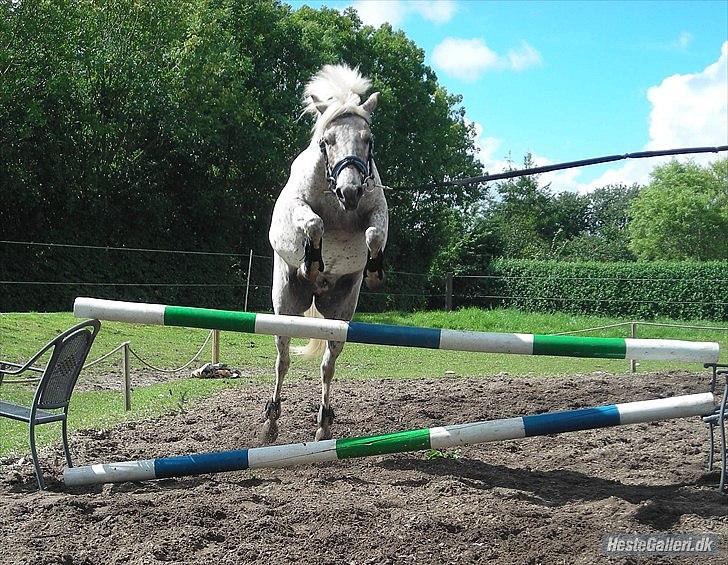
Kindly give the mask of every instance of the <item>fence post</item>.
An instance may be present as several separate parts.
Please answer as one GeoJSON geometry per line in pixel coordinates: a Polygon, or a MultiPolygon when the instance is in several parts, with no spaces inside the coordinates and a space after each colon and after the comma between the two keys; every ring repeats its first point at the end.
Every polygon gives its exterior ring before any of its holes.
{"type": "MultiPolygon", "coordinates": [[[[630,325],[630,337],[632,338],[636,338],[637,336],[637,323],[635,322],[631,322],[630,325]]],[[[630,372],[632,373],[636,373],[636,362],[634,359],[630,359],[630,372]]]]}
{"type": "Polygon", "coordinates": [[[247,276],[246,291],[245,298],[244,311],[248,312],[248,300],[250,284],[251,271],[252,267],[253,251],[251,248],[250,250],[248,267],[247,276]]]}
{"type": "Polygon", "coordinates": [[[213,330],[212,341],[212,363],[214,364],[219,363],[220,351],[220,330],[213,330]]]}
{"type": "Polygon", "coordinates": [[[129,346],[129,342],[123,343],[122,356],[122,368],[124,376],[123,386],[124,390],[124,399],[125,411],[131,411],[131,388],[129,346]]]}
{"type": "Polygon", "coordinates": [[[452,273],[448,273],[446,277],[445,290],[445,311],[452,311],[452,307],[453,303],[452,301],[453,297],[453,277],[452,273]]]}

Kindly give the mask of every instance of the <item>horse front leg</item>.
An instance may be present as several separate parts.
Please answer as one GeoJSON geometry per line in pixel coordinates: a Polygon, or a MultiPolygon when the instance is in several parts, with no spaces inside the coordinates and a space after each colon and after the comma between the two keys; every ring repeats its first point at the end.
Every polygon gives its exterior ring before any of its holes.
{"type": "Polygon", "coordinates": [[[331,387],[335,369],[336,360],[342,351],[344,346],[344,342],[332,341],[328,341],[321,365],[321,378],[322,382],[321,403],[318,415],[318,427],[315,437],[316,441],[330,439],[332,435],[330,428],[334,420],[334,412],[331,406],[330,397],[331,387]]]}
{"type": "Polygon", "coordinates": [[[384,272],[383,268],[384,262],[384,248],[386,241],[386,230],[379,226],[371,226],[366,231],[365,235],[368,252],[367,262],[363,274],[365,283],[369,289],[375,289],[381,286],[384,281],[384,272]]]}
{"type": "Polygon", "coordinates": [[[304,236],[304,256],[303,261],[298,270],[298,276],[303,279],[311,281],[315,280],[319,272],[323,272],[325,267],[322,255],[322,238],[324,230],[324,224],[322,219],[305,202],[301,201],[294,210],[292,218],[293,218],[294,227],[300,230],[304,236]]]}
{"type": "Polygon", "coordinates": [[[272,397],[265,405],[263,416],[264,422],[260,430],[259,437],[260,442],[264,444],[274,443],[278,436],[278,426],[277,422],[281,414],[281,392],[284,379],[288,371],[290,364],[290,338],[287,337],[275,336],[277,355],[275,367],[276,373],[276,381],[272,397]]]}

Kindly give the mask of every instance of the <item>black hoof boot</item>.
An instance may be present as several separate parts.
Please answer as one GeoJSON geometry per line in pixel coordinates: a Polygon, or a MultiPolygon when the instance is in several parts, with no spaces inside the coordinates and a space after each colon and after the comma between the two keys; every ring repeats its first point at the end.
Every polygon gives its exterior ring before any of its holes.
{"type": "Polygon", "coordinates": [[[384,281],[384,273],[383,269],[384,261],[384,257],[383,250],[380,249],[376,257],[373,258],[369,257],[363,273],[365,282],[368,288],[373,290],[380,287],[384,281]]]}
{"type": "Polygon", "coordinates": [[[323,272],[325,267],[322,255],[322,241],[317,249],[310,240],[307,238],[304,244],[304,261],[299,270],[299,277],[306,280],[313,281],[315,280],[319,272],[323,272]],[[313,268],[315,263],[318,268],[313,268]]]}

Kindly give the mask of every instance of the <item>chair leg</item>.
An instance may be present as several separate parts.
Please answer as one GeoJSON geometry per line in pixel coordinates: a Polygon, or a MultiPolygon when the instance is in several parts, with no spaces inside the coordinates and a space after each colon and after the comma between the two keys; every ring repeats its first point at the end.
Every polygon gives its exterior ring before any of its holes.
{"type": "Polygon", "coordinates": [[[45,488],[42,472],[38,459],[38,458],[35,440],[35,427],[33,423],[30,423],[30,443],[32,456],[35,469],[36,476],[39,488],[39,490],[44,490],[45,488]]]}
{"type": "Polygon", "coordinates": [[[69,467],[73,467],[73,466],[69,449],[68,441],[67,428],[67,419],[64,418],[62,421],[62,432],[63,446],[65,454],[67,465],[69,467]]]}

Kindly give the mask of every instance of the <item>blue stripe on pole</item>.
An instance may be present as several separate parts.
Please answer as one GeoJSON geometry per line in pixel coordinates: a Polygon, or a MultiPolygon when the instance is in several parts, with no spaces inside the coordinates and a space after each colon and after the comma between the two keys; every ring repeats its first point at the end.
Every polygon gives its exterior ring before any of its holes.
{"type": "Polygon", "coordinates": [[[350,322],[347,337],[348,342],[429,348],[435,349],[439,348],[441,330],[437,329],[403,326],[374,324],[350,322]]]}
{"type": "Polygon", "coordinates": [[[165,478],[248,469],[248,449],[225,452],[198,454],[183,456],[154,459],[155,478],[165,478]]]}
{"type": "Polygon", "coordinates": [[[527,416],[522,417],[526,437],[605,427],[620,425],[620,416],[617,408],[614,404],[605,406],[527,416]]]}

